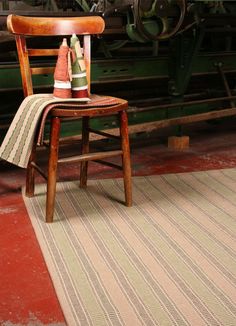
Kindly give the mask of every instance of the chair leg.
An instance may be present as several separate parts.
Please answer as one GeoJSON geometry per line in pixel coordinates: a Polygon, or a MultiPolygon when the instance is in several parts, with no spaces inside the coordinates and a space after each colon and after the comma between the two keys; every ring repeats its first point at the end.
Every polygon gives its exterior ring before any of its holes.
{"type": "Polygon", "coordinates": [[[36,158],[36,149],[37,145],[36,140],[35,138],[33,145],[29,160],[29,162],[26,171],[26,186],[25,195],[28,197],[32,197],[34,196],[35,180],[35,168],[30,164],[33,162],[35,162],[36,158]]]}
{"type": "Polygon", "coordinates": [[[46,222],[49,223],[53,222],[54,209],[55,203],[56,182],[57,174],[58,157],[59,145],[60,123],[60,119],[57,117],[53,117],[51,121],[50,142],[50,148],[48,164],[48,171],[47,190],[46,211],[46,222]]]}
{"type": "Polygon", "coordinates": [[[119,112],[120,123],[120,127],[121,143],[123,155],[122,154],[123,168],[124,187],[125,193],[125,202],[126,206],[132,206],[132,189],[131,170],[130,149],[129,141],[128,126],[128,120],[127,113],[124,109],[124,111],[119,112]]]}
{"type": "MultiPolygon", "coordinates": [[[[83,117],[82,120],[82,154],[90,153],[89,152],[89,117],[83,117]]],[[[88,166],[88,161],[82,161],[80,164],[80,187],[82,188],[87,186],[87,182],[88,166]]]]}

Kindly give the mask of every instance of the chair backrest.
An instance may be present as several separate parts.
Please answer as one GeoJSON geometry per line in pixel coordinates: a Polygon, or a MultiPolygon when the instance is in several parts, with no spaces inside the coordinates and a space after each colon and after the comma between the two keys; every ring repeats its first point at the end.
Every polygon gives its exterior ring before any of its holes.
{"type": "MultiPolygon", "coordinates": [[[[33,94],[33,86],[32,75],[49,74],[53,73],[55,67],[48,67],[42,66],[32,67],[30,57],[39,57],[58,56],[58,49],[39,48],[37,44],[37,48],[27,47],[28,39],[30,37],[40,37],[49,36],[47,37],[60,36],[65,37],[70,36],[74,33],[78,36],[83,36],[83,52],[85,61],[89,91],[90,89],[90,75],[91,53],[91,40],[90,35],[96,35],[103,32],[105,25],[104,20],[98,16],[76,17],[30,17],[14,15],[9,15],[7,18],[7,26],[9,31],[15,35],[17,49],[20,66],[24,96],[27,96],[33,94]]],[[[47,47],[51,45],[46,42],[47,47]]]]}

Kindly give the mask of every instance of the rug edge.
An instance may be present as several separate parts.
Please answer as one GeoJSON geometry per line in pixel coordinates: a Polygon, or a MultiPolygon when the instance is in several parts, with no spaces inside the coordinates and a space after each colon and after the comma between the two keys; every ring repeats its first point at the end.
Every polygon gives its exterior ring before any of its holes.
{"type": "Polygon", "coordinates": [[[74,320],[73,315],[65,297],[63,288],[62,288],[60,280],[52,259],[47,246],[45,243],[44,238],[36,220],[35,212],[31,203],[29,199],[25,196],[25,186],[23,186],[21,192],[24,203],[26,208],[27,214],[31,223],[34,234],[42,255],[43,259],[48,271],[48,275],[50,279],[53,288],[57,297],[57,299],[60,305],[61,310],[63,313],[67,325],[74,326],[78,326],[77,322],[74,320]],[[53,275],[53,280],[51,276],[51,275],[53,275]]]}

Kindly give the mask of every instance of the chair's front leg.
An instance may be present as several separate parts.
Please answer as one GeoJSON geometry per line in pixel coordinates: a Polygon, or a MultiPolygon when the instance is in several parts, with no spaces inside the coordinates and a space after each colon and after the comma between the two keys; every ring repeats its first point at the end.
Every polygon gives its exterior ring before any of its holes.
{"type": "MultiPolygon", "coordinates": [[[[89,153],[89,117],[83,117],[82,120],[82,154],[86,154],[89,153]]],[[[87,185],[87,181],[88,165],[88,161],[82,161],[80,164],[80,187],[86,187],[87,185]]]]}
{"type": "Polygon", "coordinates": [[[33,144],[30,156],[28,165],[26,171],[26,186],[25,195],[28,197],[32,197],[34,196],[35,182],[35,169],[32,165],[33,162],[36,162],[36,150],[37,144],[36,139],[35,139],[33,144]]]}
{"type": "Polygon", "coordinates": [[[123,155],[122,154],[123,168],[124,187],[125,193],[125,200],[126,206],[132,206],[132,189],[131,170],[130,149],[129,141],[128,126],[128,120],[127,113],[124,109],[124,111],[119,112],[120,124],[121,144],[123,155]]]}
{"type": "Polygon", "coordinates": [[[55,202],[56,185],[57,173],[58,157],[59,145],[60,123],[60,119],[57,117],[52,117],[51,121],[50,140],[50,148],[48,164],[48,170],[47,191],[46,212],[46,222],[50,223],[53,222],[53,218],[55,202]]]}

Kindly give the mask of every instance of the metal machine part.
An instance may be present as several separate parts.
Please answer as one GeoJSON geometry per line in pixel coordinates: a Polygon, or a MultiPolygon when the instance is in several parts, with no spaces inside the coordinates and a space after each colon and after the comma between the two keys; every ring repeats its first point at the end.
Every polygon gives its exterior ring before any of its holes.
{"type": "Polygon", "coordinates": [[[114,21],[120,17],[120,29],[125,28],[126,34],[130,39],[141,43],[164,40],[168,39],[181,32],[202,22],[202,15],[207,14],[213,15],[216,14],[227,14],[235,10],[236,5],[234,0],[229,1],[215,0],[208,1],[202,0],[62,0],[24,0],[22,1],[2,1],[2,9],[6,10],[17,10],[17,8],[24,8],[24,3],[27,7],[25,13],[29,12],[29,8],[32,7],[32,11],[50,11],[59,14],[75,14],[79,15],[85,13],[102,15],[107,19],[114,21]]]}
{"type": "Polygon", "coordinates": [[[137,30],[145,40],[150,40],[154,41],[166,39],[170,38],[178,32],[182,25],[185,17],[186,9],[186,0],[175,0],[171,1],[165,0],[157,0],[153,2],[149,1],[141,0],[135,0],[133,6],[133,12],[135,24],[137,30]]]}
{"type": "MultiPolygon", "coordinates": [[[[236,1],[174,0],[80,0],[66,1],[46,0],[28,1],[5,1],[11,8],[0,11],[0,17],[3,21],[9,12],[14,12],[29,15],[45,15],[49,16],[66,15],[102,15],[106,21],[106,29],[102,37],[93,39],[92,87],[95,93],[104,92],[113,95],[117,95],[128,99],[130,104],[129,117],[131,125],[179,117],[185,114],[189,115],[189,119],[179,120],[181,124],[189,121],[195,121],[193,115],[204,113],[203,118],[207,120],[212,116],[212,111],[234,106],[236,91],[236,1]],[[20,5],[17,9],[12,8],[16,3],[20,5]],[[23,5],[27,6],[23,12],[23,5]]],[[[20,79],[13,41],[5,31],[1,31],[0,50],[0,92],[7,100],[3,100],[0,110],[2,123],[0,128],[6,128],[20,99],[21,89],[20,79]]],[[[51,76],[37,77],[39,87],[51,84],[51,76]]],[[[114,121],[106,121],[100,128],[111,128],[116,126],[114,121]]],[[[70,127],[66,127],[65,133],[71,132],[70,127]]],[[[167,126],[165,121],[161,126],[167,126]]]]}

